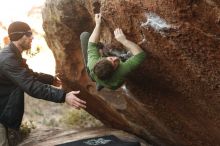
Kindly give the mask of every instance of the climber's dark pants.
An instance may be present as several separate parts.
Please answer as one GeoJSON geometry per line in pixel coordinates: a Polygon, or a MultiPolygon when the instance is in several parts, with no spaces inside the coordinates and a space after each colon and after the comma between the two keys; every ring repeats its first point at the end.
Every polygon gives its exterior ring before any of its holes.
{"type": "Polygon", "coordinates": [[[81,32],[80,39],[81,43],[81,47],[82,51],[84,64],[87,72],[90,77],[90,73],[89,70],[87,66],[88,60],[88,53],[87,55],[88,44],[89,38],[91,34],[87,32],[83,32],[82,34],[81,32]]]}

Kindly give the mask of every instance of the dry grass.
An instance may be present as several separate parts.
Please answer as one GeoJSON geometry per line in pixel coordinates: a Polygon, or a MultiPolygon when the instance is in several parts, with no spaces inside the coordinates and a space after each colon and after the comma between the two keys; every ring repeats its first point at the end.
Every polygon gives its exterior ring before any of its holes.
{"type": "Polygon", "coordinates": [[[98,127],[103,125],[100,121],[96,119],[91,115],[87,112],[83,110],[73,110],[65,114],[63,119],[61,121],[65,123],[65,124],[71,126],[69,127],[79,128],[83,128],[98,127]]]}
{"type": "Polygon", "coordinates": [[[36,99],[31,97],[27,95],[25,95],[25,113],[23,119],[23,124],[28,121],[32,121],[32,125],[33,125],[37,128],[54,128],[52,127],[61,128],[80,128],[84,128],[102,126],[101,122],[96,119],[91,115],[85,111],[83,110],[76,110],[65,104],[55,103],[47,101],[36,99]]]}

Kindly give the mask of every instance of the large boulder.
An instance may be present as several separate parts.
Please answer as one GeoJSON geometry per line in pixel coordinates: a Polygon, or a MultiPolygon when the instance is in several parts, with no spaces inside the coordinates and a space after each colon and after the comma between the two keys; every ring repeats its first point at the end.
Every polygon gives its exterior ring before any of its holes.
{"type": "Polygon", "coordinates": [[[43,26],[46,33],[45,38],[55,57],[57,70],[62,76],[64,87],[67,91],[74,90],[81,90],[80,97],[87,101],[87,111],[103,122],[105,125],[135,134],[149,142],[155,145],[189,145],[193,146],[210,145],[220,145],[220,26],[220,1],[216,0],[162,0],[158,1],[140,0],[117,0],[113,1],[105,0],[47,0],[43,12],[43,26]],[[115,40],[113,33],[114,29],[118,27],[122,28],[128,39],[140,44],[148,56],[145,61],[138,69],[128,76],[123,87],[115,91],[104,89],[98,92],[95,88],[95,84],[88,76],[85,69],[81,52],[79,35],[84,31],[92,32],[94,25],[94,13],[101,12],[103,19],[101,37],[101,41],[105,43],[111,43],[119,45],[115,40]]]}

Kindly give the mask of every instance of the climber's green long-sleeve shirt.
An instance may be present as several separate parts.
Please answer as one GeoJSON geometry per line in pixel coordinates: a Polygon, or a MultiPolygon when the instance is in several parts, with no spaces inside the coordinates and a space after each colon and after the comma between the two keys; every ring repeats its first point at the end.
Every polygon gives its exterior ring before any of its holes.
{"type": "Polygon", "coordinates": [[[114,90],[118,88],[124,83],[124,79],[126,75],[138,67],[144,60],[146,55],[145,56],[145,52],[142,52],[129,58],[129,59],[124,62],[120,61],[120,63],[118,67],[110,79],[106,80],[101,80],[97,78],[93,71],[94,66],[97,62],[99,60],[102,58],[99,53],[96,43],[89,42],[88,45],[88,62],[87,67],[89,68],[90,72],[90,76],[99,84],[107,88],[114,90]]]}

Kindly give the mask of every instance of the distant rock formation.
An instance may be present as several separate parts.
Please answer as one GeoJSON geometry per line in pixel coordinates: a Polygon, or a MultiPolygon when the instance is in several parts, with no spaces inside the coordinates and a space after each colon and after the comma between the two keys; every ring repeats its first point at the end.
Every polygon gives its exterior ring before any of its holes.
{"type": "Polygon", "coordinates": [[[46,39],[49,46],[53,51],[56,61],[57,72],[62,73],[62,77],[65,90],[81,90],[80,96],[87,101],[87,111],[103,122],[105,125],[124,130],[131,133],[135,134],[149,142],[155,145],[178,146],[185,146],[220,145],[220,0],[158,0],[154,1],[144,0],[120,0],[115,1],[103,0],[47,0],[43,12],[43,26],[46,33],[46,39]],[[114,40],[113,31],[116,27],[121,27],[131,41],[138,42],[148,55],[145,62],[134,72],[127,78],[125,86],[115,91],[111,91],[107,89],[97,92],[95,88],[95,84],[89,78],[84,68],[80,46],[80,42],[79,37],[81,32],[86,31],[92,32],[94,26],[94,13],[101,11],[103,18],[103,27],[101,35],[102,42],[120,45],[114,40]]]}

